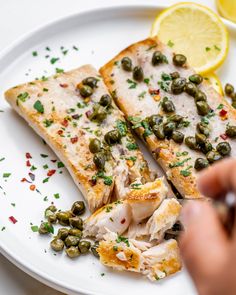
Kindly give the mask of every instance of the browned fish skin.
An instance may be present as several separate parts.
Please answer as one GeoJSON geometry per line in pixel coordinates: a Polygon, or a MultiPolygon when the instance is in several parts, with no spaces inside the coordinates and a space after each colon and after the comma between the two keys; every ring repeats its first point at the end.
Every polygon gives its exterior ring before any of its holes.
{"type": "MultiPolygon", "coordinates": [[[[166,97],[173,102],[176,110],[176,114],[183,116],[188,125],[180,130],[186,136],[195,136],[197,123],[203,120],[207,120],[210,128],[210,135],[209,139],[215,148],[217,144],[225,140],[231,144],[231,156],[236,158],[236,141],[225,137],[225,132],[227,124],[236,125],[236,111],[230,106],[226,100],[222,97],[205,81],[199,86],[200,90],[206,93],[209,106],[213,111],[210,117],[200,116],[197,112],[196,106],[194,100],[191,96],[184,92],[178,95],[174,95],[171,91],[170,87],[163,77],[163,73],[169,75],[174,72],[179,72],[180,76],[187,79],[191,75],[195,73],[189,66],[177,67],[172,63],[174,53],[157,39],[148,38],[148,39],[138,42],[130,46],[121,52],[99,70],[108,88],[113,95],[118,106],[123,112],[128,120],[134,125],[133,127],[143,141],[144,127],[140,127],[139,122],[154,114],[164,114],[161,104],[162,99],[166,97]],[[140,82],[134,80],[131,72],[126,71],[122,69],[121,63],[122,57],[129,57],[132,61],[133,66],[141,66],[144,74],[144,80],[140,82]],[[154,66],[152,64],[152,59],[153,53],[158,50],[166,56],[168,63],[164,63],[154,66]],[[221,108],[227,112],[226,116],[222,116],[221,108]]],[[[182,195],[187,198],[196,198],[201,197],[196,186],[196,171],[193,167],[196,159],[200,157],[205,158],[205,156],[202,152],[191,150],[184,144],[178,144],[173,141],[168,139],[160,140],[153,134],[149,134],[144,140],[146,144],[156,160],[166,172],[168,178],[175,186],[182,195]]]]}

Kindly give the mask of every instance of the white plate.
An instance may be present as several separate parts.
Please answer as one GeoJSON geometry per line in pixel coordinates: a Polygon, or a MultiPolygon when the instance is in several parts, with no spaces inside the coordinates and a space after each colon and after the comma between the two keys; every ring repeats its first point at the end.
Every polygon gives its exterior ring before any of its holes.
{"type": "MultiPolygon", "coordinates": [[[[56,173],[48,183],[42,184],[42,179],[46,178],[46,171],[41,167],[47,163],[52,169],[56,165],[49,160],[56,158],[54,154],[17,114],[12,111],[3,99],[3,91],[12,86],[35,78],[54,73],[56,67],[68,70],[90,62],[98,68],[122,49],[130,44],[148,36],[151,24],[156,14],[162,8],[145,5],[141,6],[121,7],[96,10],[71,16],[50,24],[29,34],[18,41],[2,54],[0,61],[1,100],[0,107],[4,112],[0,114],[0,158],[5,157],[5,160],[0,162],[0,194],[0,250],[5,256],[23,270],[37,279],[59,290],[73,294],[96,294],[111,295],[130,294],[189,295],[196,294],[186,273],[182,272],[172,277],[154,284],[135,274],[115,272],[104,267],[92,256],[85,256],[75,260],[71,260],[60,254],[55,255],[49,250],[49,237],[41,237],[31,231],[30,224],[39,224],[43,216],[44,209],[53,201],[61,209],[69,208],[74,201],[83,198],[68,174],[63,168],[63,174],[56,173]],[[29,190],[29,184],[20,181],[23,177],[27,177],[29,170],[25,164],[25,152],[30,152],[34,158],[30,162],[39,168],[33,172],[36,176],[35,184],[43,195],[29,190]],[[53,65],[44,56],[49,53],[51,57],[60,57],[60,61],[53,65]],[[60,46],[70,50],[66,56],[62,56],[60,46]],[[9,216],[13,216],[19,221],[13,225],[9,220],[9,216]],[[2,173],[12,173],[5,183],[2,173]],[[53,198],[55,193],[60,193],[60,199],[53,198]],[[48,158],[39,157],[41,153],[48,154],[48,158]],[[78,46],[79,51],[73,50],[72,45],[78,46]],[[39,52],[37,57],[32,56],[33,51],[39,52]],[[51,52],[44,50],[47,46],[51,47],[51,52]],[[48,195],[48,202],[42,200],[48,195]],[[5,231],[1,231],[2,227],[6,227],[5,231]]],[[[234,26],[227,22],[231,35],[231,47],[229,57],[219,73],[224,82],[234,80],[234,70],[236,66],[236,61],[234,53],[236,47],[235,30],[234,26]]],[[[154,168],[155,166],[149,155],[145,152],[146,156],[154,168]]]]}

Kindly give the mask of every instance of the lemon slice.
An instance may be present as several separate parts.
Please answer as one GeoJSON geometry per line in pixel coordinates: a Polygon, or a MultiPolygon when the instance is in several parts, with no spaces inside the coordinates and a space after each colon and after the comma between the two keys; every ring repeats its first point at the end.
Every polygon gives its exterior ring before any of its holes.
{"type": "Polygon", "coordinates": [[[227,55],[229,44],[229,36],[224,24],[218,16],[208,8],[198,4],[185,2],[177,4],[170,7],[157,16],[152,26],[151,35],[153,37],[157,35],[161,41],[171,47],[174,52],[184,54],[187,58],[188,62],[197,72],[202,74],[212,72],[223,63],[227,55]]]}
{"type": "Polygon", "coordinates": [[[214,73],[208,73],[210,74],[206,74],[203,76],[204,80],[206,80],[218,93],[222,95],[224,94],[222,84],[218,76],[214,73]]]}
{"type": "Polygon", "coordinates": [[[223,17],[235,22],[236,22],[236,1],[234,0],[218,0],[216,1],[217,7],[219,12],[223,17]]]}

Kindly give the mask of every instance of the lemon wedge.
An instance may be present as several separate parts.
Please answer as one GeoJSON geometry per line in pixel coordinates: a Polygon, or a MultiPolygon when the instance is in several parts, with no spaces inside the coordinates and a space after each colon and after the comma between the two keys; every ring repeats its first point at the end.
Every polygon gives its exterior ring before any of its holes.
{"type": "Polygon", "coordinates": [[[171,6],[160,13],[156,18],[152,26],[151,33],[152,37],[158,36],[161,41],[171,47],[174,52],[184,54],[187,58],[188,62],[198,73],[203,74],[212,72],[222,64],[227,56],[229,44],[229,37],[225,26],[219,17],[212,11],[206,7],[198,4],[185,2],[171,6]]]}
{"type": "Polygon", "coordinates": [[[210,74],[206,74],[203,76],[204,80],[206,80],[218,93],[222,95],[224,94],[223,89],[222,83],[221,82],[218,76],[214,73],[208,73],[210,74]]]}
{"type": "Polygon", "coordinates": [[[225,18],[230,20],[236,22],[236,1],[234,0],[217,0],[216,2],[219,13],[225,18]]]}

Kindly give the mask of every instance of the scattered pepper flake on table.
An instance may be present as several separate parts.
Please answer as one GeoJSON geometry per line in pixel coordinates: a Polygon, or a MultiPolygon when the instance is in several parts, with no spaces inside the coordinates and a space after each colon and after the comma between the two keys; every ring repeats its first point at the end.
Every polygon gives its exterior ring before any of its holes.
{"type": "Polygon", "coordinates": [[[16,218],[14,216],[10,216],[9,219],[13,224],[17,223],[18,222],[16,218]]]}

